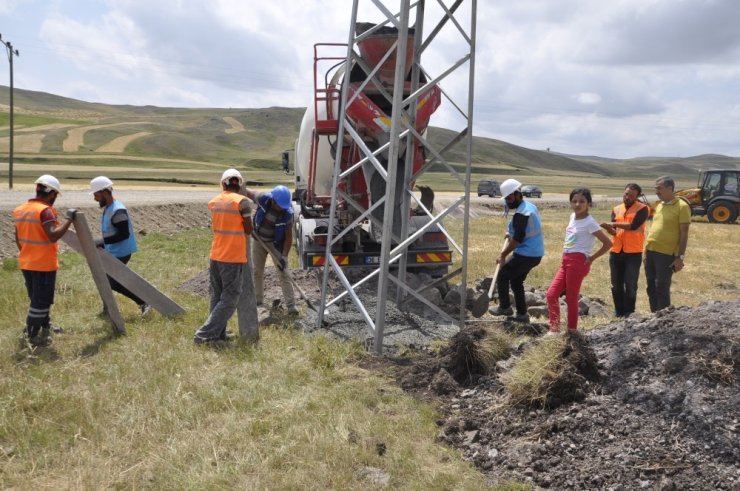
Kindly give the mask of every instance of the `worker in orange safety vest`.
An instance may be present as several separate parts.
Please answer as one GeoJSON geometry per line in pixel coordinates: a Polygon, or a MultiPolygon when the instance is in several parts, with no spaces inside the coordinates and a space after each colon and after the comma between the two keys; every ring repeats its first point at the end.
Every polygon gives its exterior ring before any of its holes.
{"type": "MultiPolygon", "coordinates": [[[[54,301],[56,274],[58,267],[58,240],[66,233],[75,217],[77,210],[71,209],[67,211],[67,220],[60,224],[57,211],[53,206],[61,190],[59,181],[52,175],[42,175],[36,181],[36,196],[25,203],[15,208],[12,215],[15,227],[15,238],[19,253],[19,261],[30,303],[23,333],[25,337],[32,346],[40,346],[48,344],[51,340],[50,310],[54,301]]],[[[58,332],[62,328],[54,328],[58,332]]]]}
{"type": "Polygon", "coordinates": [[[248,264],[248,236],[252,231],[251,207],[245,196],[238,194],[244,180],[237,169],[228,169],[223,174],[221,180],[222,192],[207,203],[212,219],[213,237],[209,263],[210,279],[210,312],[207,319],[194,335],[195,344],[212,343],[219,343],[227,340],[226,330],[228,321],[236,310],[243,287],[244,274],[251,274],[248,264]]]}
{"type": "Polygon", "coordinates": [[[635,183],[628,183],[623,194],[623,202],[613,209],[610,222],[600,223],[603,228],[614,237],[609,262],[610,266],[612,293],[615,309],[615,316],[620,317],[627,317],[634,313],[635,309],[640,268],[645,241],[645,232],[646,222],[649,217],[649,207],[637,200],[642,193],[641,187],[635,183]]]}

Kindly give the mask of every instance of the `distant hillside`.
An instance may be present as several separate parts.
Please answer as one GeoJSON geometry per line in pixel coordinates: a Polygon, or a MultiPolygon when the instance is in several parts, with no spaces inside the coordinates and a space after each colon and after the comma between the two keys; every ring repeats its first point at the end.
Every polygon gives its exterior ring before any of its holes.
{"type": "MultiPolygon", "coordinates": [[[[227,165],[246,166],[253,170],[278,171],[281,152],[294,146],[304,108],[283,108],[243,109],[225,108],[197,109],[118,105],[86,102],[45,93],[15,88],[14,94],[15,116],[15,160],[20,163],[40,163],[73,160],[79,165],[115,166],[138,159],[157,161],[160,168],[204,168],[227,165]]],[[[740,168],[740,159],[718,155],[703,155],[686,158],[646,157],[623,160],[592,156],[578,156],[525,148],[490,138],[474,137],[473,172],[475,176],[517,175],[626,176],[645,178],[664,174],[693,179],[698,170],[712,168],[740,168]]],[[[0,87],[0,154],[8,151],[8,86],[0,87]]],[[[429,137],[435,148],[443,148],[457,133],[446,129],[430,127],[429,137]]],[[[458,145],[447,154],[448,160],[461,170],[465,157],[465,145],[458,145]]],[[[441,165],[436,170],[447,171],[441,165]]]]}

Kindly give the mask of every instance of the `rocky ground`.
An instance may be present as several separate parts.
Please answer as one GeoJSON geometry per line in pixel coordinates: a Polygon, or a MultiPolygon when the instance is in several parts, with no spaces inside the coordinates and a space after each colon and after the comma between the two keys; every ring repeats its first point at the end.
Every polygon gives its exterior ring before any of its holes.
{"type": "MultiPolygon", "coordinates": [[[[495,371],[488,374],[467,373],[460,378],[459,364],[453,361],[449,351],[438,354],[423,352],[413,358],[391,358],[371,363],[393,375],[403,388],[434,403],[441,409],[439,440],[458,448],[496,484],[512,480],[531,482],[535,488],[628,490],[635,489],[685,490],[740,489],[740,393],[737,386],[740,369],[740,302],[709,302],[695,308],[666,309],[652,316],[627,319],[602,326],[579,337],[576,350],[584,351],[578,359],[592,359],[596,364],[583,363],[574,365],[576,376],[554,383],[548,406],[513,404],[501,380],[527,348],[539,342],[537,337],[517,342],[510,359],[498,363],[495,371]]],[[[496,330],[505,326],[493,322],[485,328],[496,330]]]]}

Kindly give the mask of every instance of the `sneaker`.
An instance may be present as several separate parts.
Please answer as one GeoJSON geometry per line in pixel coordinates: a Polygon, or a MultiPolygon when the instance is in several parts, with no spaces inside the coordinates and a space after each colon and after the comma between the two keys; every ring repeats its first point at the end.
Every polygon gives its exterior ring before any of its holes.
{"type": "Polygon", "coordinates": [[[150,304],[145,303],[138,306],[141,314],[141,317],[145,317],[150,313],[152,308],[150,304]]]}
{"type": "Polygon", "coordinates": [[[558,336],[562,333],[558,330],[558,331],[549,330],[546,334],[546,336],[558,336]]]}
{"type": "Polygon", "coordinates": [[[501,308],[499,305],[498,307],[489,309],[489,313],[492,315],[497,316],[509,316],[513,315],[514,312],[512,307],[505,308],[501,308]]]}
{"type": "Polygon", "coordinates": [[[528,313],[523,313],[525,314],[517,314],[512,317],[512,320],[515,322],[526,323],[530,323],[530,318],[528,313]]]}

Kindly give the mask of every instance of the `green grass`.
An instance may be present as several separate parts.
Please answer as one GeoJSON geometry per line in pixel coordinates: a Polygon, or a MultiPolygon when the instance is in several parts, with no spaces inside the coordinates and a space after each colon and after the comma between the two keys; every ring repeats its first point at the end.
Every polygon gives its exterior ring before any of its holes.
{"type": "Polygon", "coordinates": [[[148,234],[130,265],[188,309],[183,318],[167,319],[155,314],[147,320],[139,319],[134,303],[117,296],[127,329],[126,336],[114,337],[108,324],[96,316],[101,307],[84,260],[73,252],[62,255],[52,320],[66,328],[49,348],[31,353],[17,342],[27,307],[21,276],[13,260],[4,261],[0,274],[0,462],[0,487],[26,489],[52,488],[259,489],[372,489],[378,487],[360,477],[365,466],[379,468],[389,474],[392,489],[484,489],[484,479],[457,452],[435,443],[437,416],[433,408],[410,397],[385,378],[356,367],[351,361],[361,355],[357,344],[332,341],[320,336],[308,336],[281,326],[263,329],[259,347],[239,343],[221,352],[194,346],[190,337],[207,315],[207,299],[176,291],[178,284],[205,269],[211,232],[202,230],[174,235],[148,234]],[[382,456],[375,450],[381,441],[388,450],[382,456]]]}

